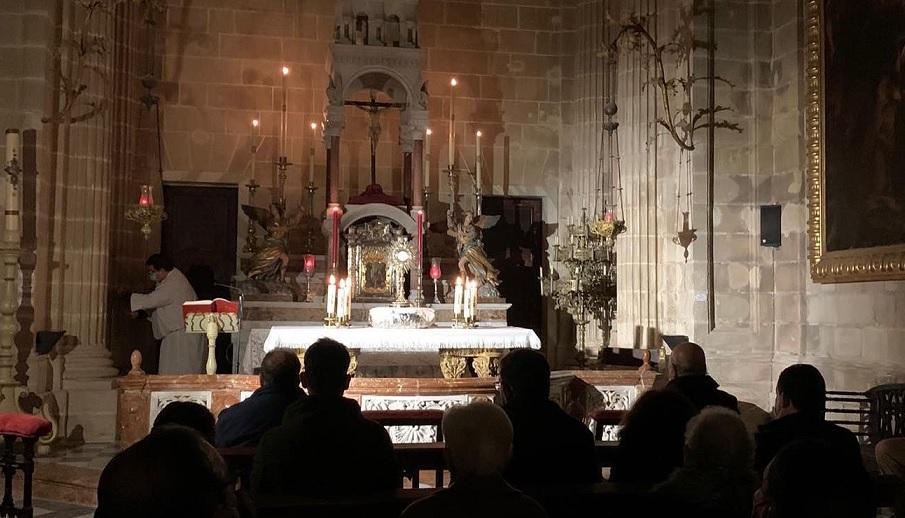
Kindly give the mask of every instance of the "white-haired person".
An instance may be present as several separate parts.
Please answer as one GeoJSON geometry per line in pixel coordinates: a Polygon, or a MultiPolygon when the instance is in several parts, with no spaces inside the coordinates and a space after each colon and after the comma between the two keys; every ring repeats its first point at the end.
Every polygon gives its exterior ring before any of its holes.
{"type": "Polygon", "coordinates": [[[722,518],[746,518],[751,516],[752,499],[758,483],[753,467],[753,442],[738,413],[725,407],[711,406],[705,408],[688,422],[686,429],[683,466],[674,471],[668,479],[654,488],[653,492],[664,499],[665,503],[674,504],[699,516],[718,516],[722,518]]]}
{"type": "Polygon", "coordinates": [[[446,452],[452,475],[452,482],[450,486],[410,505],[402,514],[402,518],[416,518],[427,517],[438,518],[467,516],[473,518],[512,516],[531,518],[548,516],[543,508],[534,500],[507,484],[502,475],[511,456],[513,433],[512,426],[505,412],[497,405],[487,402],[475,402],[468,405],[454,407],[446,411],[441,425],[446,445],[446,452]]]}

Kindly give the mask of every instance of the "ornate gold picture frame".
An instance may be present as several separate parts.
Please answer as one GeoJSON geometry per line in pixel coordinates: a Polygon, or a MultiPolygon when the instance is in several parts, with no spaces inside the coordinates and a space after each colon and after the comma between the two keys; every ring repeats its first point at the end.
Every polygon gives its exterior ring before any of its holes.
{"type": "Polygon", "coordinates": [[[905,0],[879,3],[830,0],[806,0],[807,123],[808,249],[812,281],[822,283],[832,283],[905,279],[905,166],[905,154],[901,151],[905,136],[905,52],[900,34],[905,34],[905,20],[899,25],[888,20],[903,20],[905,0]]]}

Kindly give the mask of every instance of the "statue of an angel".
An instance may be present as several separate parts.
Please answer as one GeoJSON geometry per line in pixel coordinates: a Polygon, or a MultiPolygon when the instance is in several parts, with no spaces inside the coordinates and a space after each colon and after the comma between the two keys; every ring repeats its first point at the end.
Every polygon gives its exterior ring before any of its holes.
{"type": "Polygon", "coordinates": [[[494,293],[499,283],[498,276],[499,272],[490,262],[486,255],[481,239],[480,230],[490,228],[498,222],[500,216],[481,216],[475,217],[471,211],[464,211],[462,223],[456,223],[453,218],[453,211],[447,211],[447,234],[455,238],[459,257],[458,266],[461,273],[476,278],[479,286],[490,285],[494,293]]]}
{"type": "Polygon", "coordinates": [[[288,233],[300,223],[301,212],[292,217],[287,217],[284,210],[277,203],[272,203],[268,209],[246,205],[242,206],[243,212],[252,220],[263,228],[266,232],[263,246],[256,252],[252,258],[250,267],[247,273],[248,278],[255,280],[284,282],[287,267],[289,263],[288,244],[288,233]]]}

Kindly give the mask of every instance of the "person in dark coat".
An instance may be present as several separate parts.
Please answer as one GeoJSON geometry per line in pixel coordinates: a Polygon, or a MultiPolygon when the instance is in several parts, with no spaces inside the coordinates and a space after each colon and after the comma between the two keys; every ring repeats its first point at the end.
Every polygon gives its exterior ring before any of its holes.
{"type": "Polygon", "coordinates": [[[265,433],[257,447],[251,475],[251,491],[257,501],[265,501],[267,496],[292,495],[319,498],[333,498],[392,490],[401,486],[401,475],[390,438],[384,427],[363,417],[359,405],[353,400],[342,397],[352,378],[348,373],[350,355],[343,345],[331,339],[322,338],[309,347],[304,358],[304,370],[301,375],[302,384],[308,391],[308,397],[295,402],[287,408],[281,425],[265,433]]]}
{"type": "Polygon", "coordinates": [[[750,518],[752,510],[752,498],[759,484],[753,469],[753,443],[739,414],[723,407],[713,406],[704,409],[688,422],[685,438],[684,465],[674,471],[667,480],[654,488],[652,493],[661,498],[664,504],[670,503],[696,517],[750,518]]]}
{"type": "Polygon", "coordinates": [[[797,364],[784,369],[778,379],[773,413],[776,419],[759,427],[755,437],[755,469],[761,474],[778,451],[788,444],[799,440],[808,439],[820,441],[837,450],[849,469],[864,470],[859,443],[852,432],[840,426],[825,421],[826,395],[825,379],[814,366],[806,364],[797,364]]]}
{"type": "Polygon", "coordinates": [[[285,410],[291,404],[305,397],[305,392],[299,387],[301,364],[296,354],[286,349],[276,349],[267,353],[262,361],[260,373],[260,387],[244,401],[231,406],[220,412],[216,426],[216,446],[221,447],[255,446],[265,432],[281,424],[285,410]]]}
{"type": "Polygon", "coordinates": [[[610,481],[643,485],[653,485],[664,481],[677,468],[683,465],[684,437],[687,423],[697,412],[691,403],[680,392],[650,389],[640,396],[626,415],[619,431],[619,442],[614,462],[611,468],[610,481]]]}
{"type": "Polygon", "coordinates": [[[550,384],[550,367],[545,357],[539,352],[528,349],[520,349],[512,352],[502,359],[500,367],[500,383],[505,402],[503,408],[512,423],[514,433],[512,457],[504,474],[508,482],[519,487],[537,485],[553,484],[594,483],[602,480],[600,468],[596,460],[595,445],[593,435],[587,427],[564,411],[555,403],[549,400],[550,384]]]}
{"type": "Polygon", "coordinates": [[[445,439],[446,455],[449,461],[452,478],[451,485],[411,504],[402,514],[402,518],[457,518],[465,516],[472,518],[497,518],[501,517],[544,518],[548,515],[539,503],[510,485],[503,479],[502,472],[510,455],[513,436],[513,429],[504,411],[493,403],[485,402],[475,402],[465,406],[453,407],[446,411],[441,425],[445,439]]]}
{"type": "Polygon", "coordinates": [[[673,350],[669,360],[668,372],[669,382],[664,389],[682,393],[695,407],[699,411],[708,406],[721,406],[739,413],[738,400],[726,392],[718,389],[719,385],[707,372],[705,353],[699,345],[691,342],[686,342],[679,345],[673,350]]]}

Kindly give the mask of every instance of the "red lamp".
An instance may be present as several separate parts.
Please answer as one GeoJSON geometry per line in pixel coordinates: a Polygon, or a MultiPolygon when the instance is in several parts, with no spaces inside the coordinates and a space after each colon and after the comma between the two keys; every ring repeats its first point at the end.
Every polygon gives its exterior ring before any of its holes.
{"type": "Polygon", "coordinates": [[[315,269],[316,265],[316,259],[314,255],[310,254],[304,254],[304,272],[309,275],[313,273],[315,269]]]}
{"type": "Polygon", "coordinates": [[[439,299],[438,280],[441,278],[442,274],[440,259],[435,257],[436,258],[431,258],[431,264],[429,272],[430,277],[433,281],[434,287],[434,303],[439,305],[440,301],[439,299]]]}

